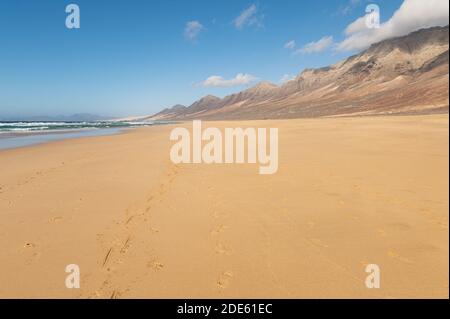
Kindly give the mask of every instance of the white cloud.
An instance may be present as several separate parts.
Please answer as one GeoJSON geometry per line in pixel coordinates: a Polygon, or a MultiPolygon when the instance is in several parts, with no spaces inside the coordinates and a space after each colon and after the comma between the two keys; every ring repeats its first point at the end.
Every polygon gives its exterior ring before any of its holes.
{"type": "Polygon", "coordinates": [[[359,18],[346,27],[345,32],[345,33],[347,36],[351,36],[351,35],[365,30],[366,28],[367,30],[366,21],[367,16],[364,16],[359,18]]]}
{"type": "Polygon", "coordinates": [[[294,53],[299,54],[307,54],[318,53],[322,52],[328,48],[333,42],[333,37],[331,36],[326,36],[315,42],[311,42],[305,45],[294,53]]]}
{"type": "Polygon", "coordinates": [[[287,42],[284,46],[284,48],[289,49],[294,49],[296,45],[296,44],[295,40],[294,40],[287,42]]]}
{"type": "Polygon", "coordinates": [[[361,0],[349,0],[345,6],[341,6],[338,11],[337,14],[342,15],[346,15],[350,13],[356,6],[360,4],[361,0]]]}
{"type": "Polygon", "coordinates": [[[426,28],[436,26],[444,26],[449,24],[449,5],[448,0],[405,0],[400,7],[389,20],[381,24],[379,28],[367,28],[365,24],[365,16],[359,18],[349,25],[346,29],[345,33],[347,38],[337,44],[336,49],[339,51],[352,51],[365,49],[372,44],[389,38],[406,35],[421,28],[426,28]]]}
{"type": "Polygon", "coordinates": [[[186,24],[184,32],[185,37],[190,40],[195,40],[201,31],[204,30],[204,26],[198,21],[190,21],[186,23],[186,24]]]}
{"type": "Polygon", "coordinates": [[[258,14],[258,7],[254,4],[253,4],[241,12],[239,16],[234,19],[233,22],[234,26],[238,29],[241,29],[246,26],[256,26],[261,27],[264,16],[260,14],[258,14]]]}
{"type": "Polygon", "coordinates": [[[283,84],[290,81],[294,80],[297,77],[294,75],[288,74],[284,74],[281,78],[279,82],[282,84],[283,84]]]}
{"type": "Polygon", "coordinates": [[[258,78],[253,76],[249,74],[239,73],[234,78],[230,79],[225,79],[221,76],[214,75],[207,78],[206,80],[196,86],[209,87],[230,87],[235,86],[246,85],[258,80],[258,78]]]}

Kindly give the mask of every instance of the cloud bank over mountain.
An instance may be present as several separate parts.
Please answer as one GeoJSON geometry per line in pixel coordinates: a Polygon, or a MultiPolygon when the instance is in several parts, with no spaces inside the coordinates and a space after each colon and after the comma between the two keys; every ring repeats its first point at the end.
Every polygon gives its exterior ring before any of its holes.
{"type": "Polygon", "coordinates": [[[405,0],[400,7],[389,20],[381,24],[379,28],[368,28],[365,23],[366,16],[361,17],[356,20],[346,27],[345,33],[347,37],[341,42],[337,44],[336,49],[339,51],[356,51],[364,49],[375,43],[394,37],[403,36],[420,29],[438,26],[446,26],[449,22],[449,2],[446,0],[405,0]]]}

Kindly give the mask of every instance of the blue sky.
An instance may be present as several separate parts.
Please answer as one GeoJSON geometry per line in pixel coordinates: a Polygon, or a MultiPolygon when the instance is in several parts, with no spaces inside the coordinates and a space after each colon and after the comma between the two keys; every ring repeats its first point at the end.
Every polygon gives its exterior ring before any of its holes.
{"type": "MultiPolygon", "coordinates": [[[[347,26],[364,14],[368,0],[335,0],[321,1],[277,0],[241,1],[231,0],[152,1],[138,0],[82,0],[64,1],[1,0],[0,8],[0,116],[65,115],[84,112],[114,116],[150,114],[177,103],[188,105],[205,94],[213,94],[221,97],[244,89],[259,79],[271,81],[278,84],[283,76],[295,75],[307,68],[329,65],[352,54],[355,50],[336,50],[335,46],[349,36],[344,33],[347,26]],[[81,12],[81,29],[67,29],[65,6],[71,3],[79,5],[81,12]],[[323,48],[316,42],[323,38],[331,40],[323,48]],[[243,74],[240,80],[230,81],[238,74],[243,74]]],[[[402,0],[374,1],[381,7],[381,21],[387,21],[402,4],[402,0]]]]}

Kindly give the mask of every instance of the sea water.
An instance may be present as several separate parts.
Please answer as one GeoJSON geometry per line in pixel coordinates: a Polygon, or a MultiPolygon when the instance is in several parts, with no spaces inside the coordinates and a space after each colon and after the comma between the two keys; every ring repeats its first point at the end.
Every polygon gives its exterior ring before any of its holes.
{"type": "Polygon", "coordinates": [[[26,122],[0,122],[0,149],[5,149],[21,147],[48,142],[71,138],[87,137],[92,136],[101,136],[115,134],[124,129],[129,128],[153,125],[158,123],[146,122],[26,122]]]}

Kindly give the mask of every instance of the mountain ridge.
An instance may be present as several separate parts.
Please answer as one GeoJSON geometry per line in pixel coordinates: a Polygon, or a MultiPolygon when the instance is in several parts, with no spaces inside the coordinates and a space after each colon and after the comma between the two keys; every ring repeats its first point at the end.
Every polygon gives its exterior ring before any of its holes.
{"type": "Polygon", "coordinates": [[[205,96],[188,107],[165,114],[158,113],[147,118],[153,120],[157,119],[170,120],[199,119],[219,120],[224,119],[254,119],[318,117],[329,116],[397,114],[420,114],[448,112],[448,44],[449,26],[417,30],[405,36],[393,38],[373,44],[367,49],[333,65],[315,69],[305,69],[292,80],[278,86],[267,81],[261,82],[250,88],[227,96],[222,99],[212,96],[205,96]]]}

